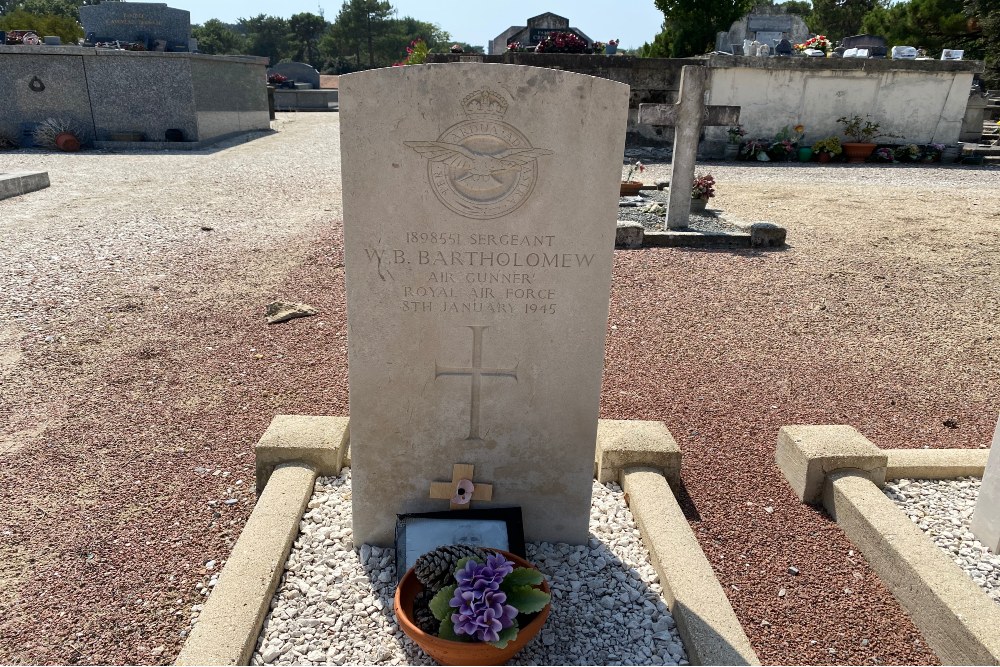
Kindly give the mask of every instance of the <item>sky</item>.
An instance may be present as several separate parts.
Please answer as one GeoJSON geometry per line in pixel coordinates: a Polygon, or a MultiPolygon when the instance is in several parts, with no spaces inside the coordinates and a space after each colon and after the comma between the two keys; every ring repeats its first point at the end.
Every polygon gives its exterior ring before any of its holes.
{"type": "MultiPolygon", "coordinates": [[[[589,0],[502,0],[498,1],[466,0],[390,0],[399,17],[406,16],[436,24],[451,35],[452,40],[486,47],[489,41],[511,26],[525,26],[527,18],[549,12],[568,18],[571,26],[577,28],[592,39],[605,42],[611,39],[620,39],[620,48],[637,48],[645,42],[651,42],[660,29],[664,15],[656,9],[652,0],[620,0],[616,2],[589,0]]],[[[237,19],[266,14],[287,17],[300,12],[317,13],[321,7],[328,21],[333,21],[343,4],[343,0],[284,0],[280,3],[266,0],[166,0],[170,7],[189,10],[192,24],[201,24],[213,17],[227,23],[235,23],[237,19]]]]}

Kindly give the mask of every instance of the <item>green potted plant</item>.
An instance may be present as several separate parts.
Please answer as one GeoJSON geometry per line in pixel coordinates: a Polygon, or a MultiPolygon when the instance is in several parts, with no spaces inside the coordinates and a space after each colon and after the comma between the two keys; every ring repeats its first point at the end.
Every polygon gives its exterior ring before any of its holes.
{"type": "Polygon", "coordinates": [[[401,630],[441,665],[498,665],[507,662],[539,632],[551,609],[551,597],[548,585],[541,573],[522,558],[504,551],[450,544],[423,555],[401,579],[395,594],[394,608],[401,630]]]}
{"type": "Polygon", "coordinates": [[[635,161],[630,163],[626,176],[622,180],[620,187],[620,196],[634,196],[638,194],[644,184],[640,181],[632,181],[632,176],[637,168],[640,174],[645,170],[644,164],[639,161],[635,161]]]}
{"type": "Polygon", "coordinates": [[[829,136],[814,143],[812,149],[820,163],[825,163],[829,162],[835,157],[841,154],[843,150],[839,137],[835,136],[829,136]]]}
{"type": "Polygon", "coordinates": [[[843,148],[849,163],[863,163],[874,151],[877,145],[872,141],[879,136],[887,136],[880,133],[880,124],[871,122],[869,114],[865,118],[856,115],[849,117],[841,117],[836,120],[844,126],[843,133],[854,141],[843,142],[843,148]]]}
{"type": "Polygon", "coordinates": [[[691,195],[692,199],[690,211],[694,212],[703,212],[705,209],[710,198],[715,196],[715,181],[711,173],[703,175],[696,175],[693,181],[691,195]]]}
{"type": "Polygon", "coordinates": [[[745,129],[739,124],[727,128],[727,143],[725,149],[725,158],[728,160],[736,159],[739,153],[740,143],[742,138],[746,133],[745,129]]]}

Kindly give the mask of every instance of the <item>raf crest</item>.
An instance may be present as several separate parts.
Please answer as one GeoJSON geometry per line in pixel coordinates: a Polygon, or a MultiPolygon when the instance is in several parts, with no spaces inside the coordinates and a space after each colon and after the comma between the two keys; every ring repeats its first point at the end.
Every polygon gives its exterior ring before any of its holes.
{"type": "Polygon", "coordinates": [[[509,104],[498,92],[483,88],[467,95],[460,104],[468,119],[450,127],[435,141],[408,141],[404,143],[428,160],[428,178],[433,190],[440,201],[451,210],[465,217],[476,219],[494,219],[508,214],[528,200],[537,179],[537,158],[553,154],[550,150],[533,148],[523,134],[503,120],[509,104]]]}

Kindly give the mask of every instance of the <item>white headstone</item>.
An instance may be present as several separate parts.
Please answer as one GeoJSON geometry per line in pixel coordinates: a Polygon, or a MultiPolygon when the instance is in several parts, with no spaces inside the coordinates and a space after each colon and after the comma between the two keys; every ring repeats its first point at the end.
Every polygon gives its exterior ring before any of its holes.
{"type": "Polygon", "coordinates": [[[998,420],[993,439],[975,510],[972,519],[971,528],[976,538],[996,554],[1000,555],[1000,420],[998,420]]]}
{"type": "Polygon", "coordinates": [[[474,464],[474,482],[492,484],[492,500],[474,507],[521,506],[528,540],[586,542],[620,175],[628,108],[629,86],[608,80],[552,69],[476,63],[452,63],[381,69],[342,76],[341,134],[349,354],[350,421],[354,542],[391,544],[397,513],[448,509],[448,502],[430,498],[431,483],[451,480],[454,464],[474,464]]]}

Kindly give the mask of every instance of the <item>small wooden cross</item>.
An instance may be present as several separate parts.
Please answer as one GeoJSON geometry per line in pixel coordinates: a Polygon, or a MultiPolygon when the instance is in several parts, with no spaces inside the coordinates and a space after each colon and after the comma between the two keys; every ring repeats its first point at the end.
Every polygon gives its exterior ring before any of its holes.
{"type": "Polygon", "coordinates": [[[683,66],[678,101],[674,105],[651,104],[640,104],[638,122],[655,126],[671,126],[675,128],[668,210],[666,225],[668,229],[682,229],[688,226],[697,150],[702,126],[732,125],[739,122],[740,106],[706,106],[704,98],[711,72],[708,68],[701,66],[683,66]]]}
{"type": "Polygon", "coordinates": [[[470,508],[472,500],[483,501],[488,501],[492,499],[492,485],[472,482],[474,474],[474,466],[467,464],[454,464],[452,480],[448,482],[431,482],[430,497],[434,499],[450,499],[450,510],[464,510],[470,508]]]}

